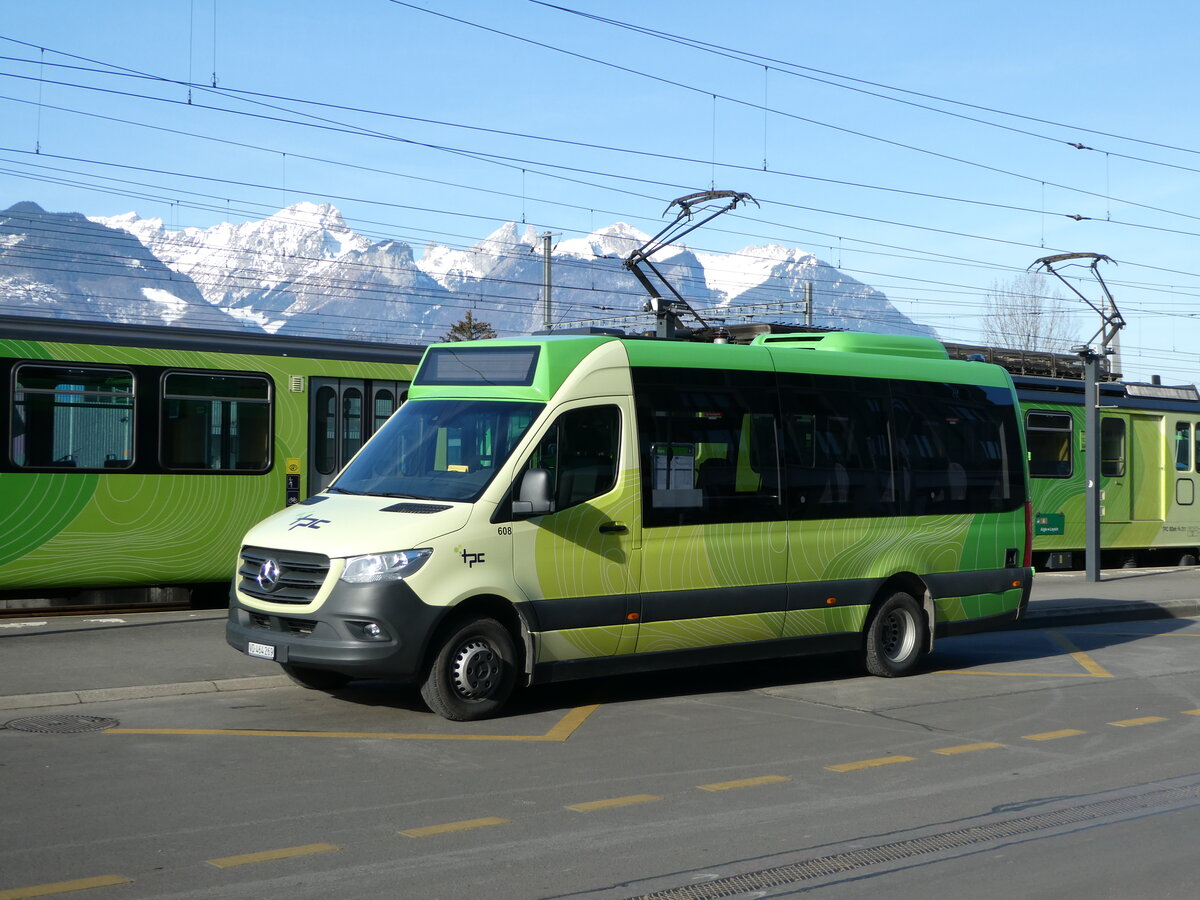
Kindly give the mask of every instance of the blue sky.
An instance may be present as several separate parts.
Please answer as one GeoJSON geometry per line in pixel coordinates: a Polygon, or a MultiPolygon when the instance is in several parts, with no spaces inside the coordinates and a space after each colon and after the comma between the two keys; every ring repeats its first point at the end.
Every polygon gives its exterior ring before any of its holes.
{"type": "MultiPolygon", "coordinates": [[[[986,292],[1046,254],[1073,251],[1103,252],[1119,264],[1103,268],[1128,324],[1121,337],[1124,369],[1131,377],[1193,383],[1200,377],[1200,202],[1200,141],[1197,134],[1195,53],[1200,11],[1186,2],[1018,2],[1001,5],[939,2],[647,2],[562,0],[573,13],[529,0],[359,0],[335,4],[310,0],[43,0],[31,4],[6,1],[0,36],[0,208],[28,198],[49,209],[107,216],[132,210],[181,227],[260,217],[298,200],[332,201],[359,232],[408,241],[418,255],[428,241],[466,247],[512,219],[571,238],[622,219],[652,234],[672,198],[711,187],[749,192],[760,201],[687,238],[696,249],[727,252],[768,242],[801,247],[885,292],[899,309],[952,341],[981,341],[986,292]],[[587,16],[730,48],[736,60],[587,16]],[[114,67],[159,77],[159,81],[87,71],[114,67]]],[[[1090,339],[1098,319],[1078,301],[1070,306],[1077,341],[1090,339]]]]}

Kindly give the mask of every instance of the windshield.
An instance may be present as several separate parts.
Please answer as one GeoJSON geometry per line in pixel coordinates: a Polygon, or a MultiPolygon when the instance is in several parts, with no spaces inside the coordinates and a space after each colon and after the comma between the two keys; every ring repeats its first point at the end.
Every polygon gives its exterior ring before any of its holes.
{"type": "Polygon", "coordinates": [[[379,495],[431,500],[472,501],[478,498],[542,409],[544,404],[525,402],[449,400],[413,400],[405,403],[380,429],[329,488],[335,492],[379,495]]]}

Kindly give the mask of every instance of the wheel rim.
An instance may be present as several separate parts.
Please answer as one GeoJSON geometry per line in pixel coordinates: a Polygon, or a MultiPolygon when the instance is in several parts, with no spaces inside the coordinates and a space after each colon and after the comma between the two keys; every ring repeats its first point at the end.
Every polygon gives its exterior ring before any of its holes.
{"type": "Polygon", "coordinates": [[[889,612],[881,624],[880,635],[880,648],[884,656],[891,661],[896,662],[903,660],[911,654],[916,642],[916,628],[914,619],[907,610],[897,609],[889,612]]]}
{"type": "Polygon", "coordinates": [[[489,643],[479,638],[474,638],[460,645],[451,662],[452,681],[456,695],[466,700],[480,700],[489,698],[500,684],[502,673],[502,660],[489,643]]]}

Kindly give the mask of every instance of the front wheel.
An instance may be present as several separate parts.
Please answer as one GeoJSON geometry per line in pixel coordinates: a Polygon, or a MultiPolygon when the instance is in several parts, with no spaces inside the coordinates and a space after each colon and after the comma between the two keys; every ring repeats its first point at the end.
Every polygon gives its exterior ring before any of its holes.
{"type": "Polygon", "coordinates": [[[878,607],[868,627],[866,635],[865,664],[867,671],[874,675],[885,677],[897,677],[911,674],[916,668],[921,655],[922,643],[922,613],[914,598],[901,590],[893,594],[878,607]]]}
{"type": "Polygon", "coordinates": [[[443,635],[420,687],[422,697],[431,710],[444,718],[456,721],[471,721],[490,717],[500,710],[511,695],[516,679],[516,647],[508,630],[494,619],[483,618],[454,625],[443,635]]]}

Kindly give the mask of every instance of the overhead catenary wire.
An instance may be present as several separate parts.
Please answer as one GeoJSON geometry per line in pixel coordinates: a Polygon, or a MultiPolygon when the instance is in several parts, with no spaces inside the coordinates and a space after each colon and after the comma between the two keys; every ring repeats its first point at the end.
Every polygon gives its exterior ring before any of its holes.
{"type": "MultiPolygon", "coordinates": [[[[908,223],[897,223],[870,217],[863,217],[863,220],[868,221],[880,222],[886,224],[894,224],[900,227],[920,227],[918,226],[912,226],[908,223]]],[[[823,210],[812,207],[798,207],[813,212],[820,212],[835,215],[841,214],[830,210],[823,210]]],[[[527,165],[528,161],[518,159],[513,162],[527,165]]],[[[1165,229],[1174,233],[1191,234],[1177,230],[1165,229]]],[[[161,80],[170,81],[170,79],[163,79],[159,76],[148,76],[161,80]]],[[[458,152],[458,148],[443,148],[456,152],[458,152]]],[[[1127,224],[1137,227],[1137,223],[1118,223],[1121,224],[1127,224]]],[[[1078,216],[1069,216],[1073,218],[1085,218],[1078,216]]],[[[593,173],[598,174],[607,175],[607,173],[593,173]]],[[[947,233],[957,233],[952,231],[947,233]]]]}
{"type": "MultiPolygon", "coordinates": [[[[1123,264],[1125,262],[1127,261],[1122,259],[1123,264]]],[[[789,226],[787,227],[792,227],[790,226],[789,226]]],[[[903,226],[902,226],[900,227],[905,227],[903,226]]],[[[839,237],[840,239],[840,234],[839,237]]],[[[1190,275],[1189,273],[1188,275],[1190,275]]]]}

